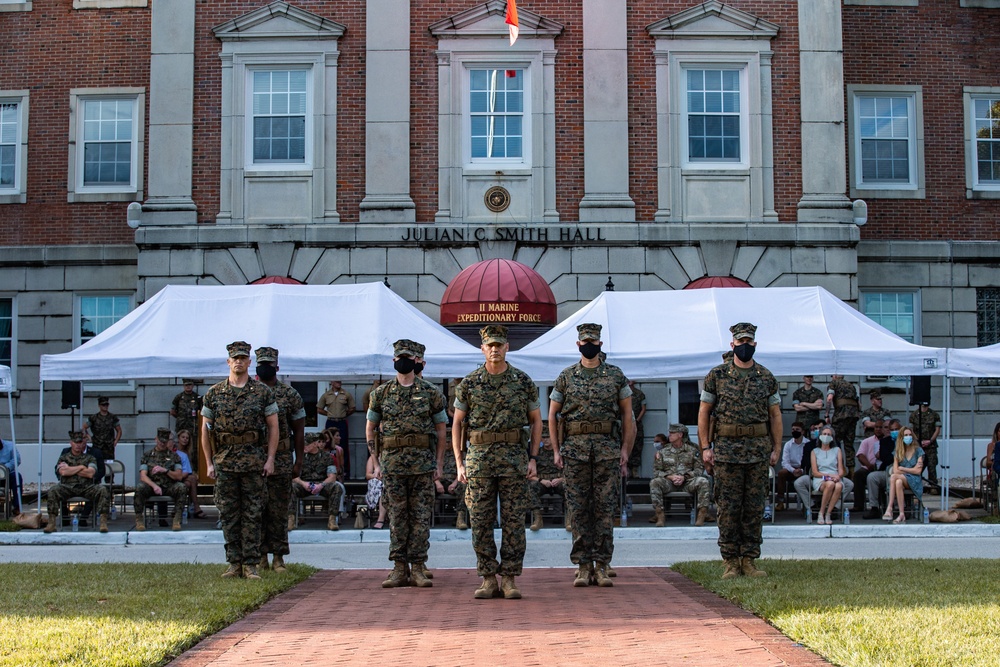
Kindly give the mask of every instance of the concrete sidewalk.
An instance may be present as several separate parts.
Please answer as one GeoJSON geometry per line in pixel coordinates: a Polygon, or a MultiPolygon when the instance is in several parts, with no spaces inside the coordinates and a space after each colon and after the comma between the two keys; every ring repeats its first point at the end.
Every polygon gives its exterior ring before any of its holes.
{"type": "Polygon", "coordinates": [[[695,665],[699,667],[766,666],[792,665],[799,667],[829,664],[759,619],[662,567],[620,570],[614,588],[573,588],[571,569],[527,569],[517,582],[525,597],[521,600],[475,600],[471,594],[480,581],[473,570],[436,570],[433,589],[380,589],[386,571],[323,571],[234,624],[199,643],[170,664],[178,667],[298,665],[306,667],[347,664],[420,665],[695,665]],[[350,608],[349,619],[339,612],[350,608]]]}

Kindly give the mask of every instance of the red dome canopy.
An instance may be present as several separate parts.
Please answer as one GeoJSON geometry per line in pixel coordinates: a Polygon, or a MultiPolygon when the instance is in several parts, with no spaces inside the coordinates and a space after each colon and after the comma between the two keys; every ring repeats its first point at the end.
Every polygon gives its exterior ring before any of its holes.
{"type": "Polygon", "coordinates": [[[718,287],[723,288],[729,287],[746,288],[752,287],[750,284],[740,279],[729,276],[705,276],[689,283],[682,289],[697,289],[718,287]]]}
{"type": "Polygon", "coordinates": [[[548,284],[536,271],[525,265],[515,261],[503,259],[492,259],[479,262],[464,269],[449,284],[442,298],[440,322],[444,324],[475,324],[496,322],[507,324],[555,324],[557,316],[555,298],[548,284]]]}
{"type": "Polygon", "coordinates": [[[266,276],[250,283],[251,285],[270,284],[283,284],[302,285],[303,283],[297,280],[287,277],[273,276],[266,276]]]}

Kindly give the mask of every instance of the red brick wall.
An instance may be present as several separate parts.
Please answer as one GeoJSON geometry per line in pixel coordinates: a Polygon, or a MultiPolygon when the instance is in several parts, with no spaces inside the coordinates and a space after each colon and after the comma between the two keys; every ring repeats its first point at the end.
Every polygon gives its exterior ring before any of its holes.
{"type": "Polygon", "coordinates": [[[131,244],[134,232],[126,225],[126,203],[67,203],[69,92],[72,88],[96,87],[145,87],[148,119],[149,33],[149,9],[73,10],[71,0],[35,2],[33,11],[0,13],[0,90],[29,90],[27,204],[0,204],[0,245],[91,244],[131,244]]]}
{"type": "Polygon", "coordinates": [[[965,195],[965,166],[963,86],[1000,86],[1000,11],[962,8],[957,1],[924,2],[917,7],[898,8],[849,6],[843,8],[845,66],[845,84],[922,85],[926,198],[921,200],[868,199],[869,222],[862,230],[862,239],[898,239],[931,240],[963,239],[994,240],[999,239],[1000,200],[966,200],[965,195]]]}

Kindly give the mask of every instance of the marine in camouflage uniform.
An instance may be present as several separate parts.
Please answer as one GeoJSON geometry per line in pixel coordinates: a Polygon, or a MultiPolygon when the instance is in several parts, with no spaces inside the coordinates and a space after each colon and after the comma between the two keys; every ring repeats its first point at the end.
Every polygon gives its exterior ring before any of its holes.
{"type": "MultiPolygon", "coordinates": [[[[807,382],[793,392],[793,405],[799,403],[814,403],[819,400],[822,405],[823,397],[822,392],[812,384],[813,375],[806,375],[802,378],[807,382]]],[[[820,421],[820,409],[805,409],[800,411],[796,409],[795,416],[795,421],[801,421],[807,428],[820,421]]]]}
{"type": "Polygon", "coordinates": [[[215,479],[215,502],[220,514],[225,544],[226,558],[230,565],[223,577],[259,578],[262,515],[267,489],[265,477],[273,473],[279,433],[278,408],[271,388],[248,376],[250,343],[238,341],[227,346],[230,373],[228,378],[212,386],[206,393],[203,403],[202,445],[209,461],[207,474],[215,479]]]}
{"type": "Polygon", "coordinates": [[[768,468],[777,464],[781,450],[782,423],[777,381],[767,369],[752,360],[755,344],[756,325],[739,323],[730,327],[735,358],[712,369],[705,378],[698,419],[699,433],[709,433],[710,416],[715,412],[714,449],[706,442],[700,442],[705,466],[714,466],[714,494],[718,510],[719,544],[725,567],[723,578],[739,576],[767,576],[753,564],[760,555],[763,516],[768,489],[768,468]]]}
{"type": "Polygon", "coordinates": [[[262,523],[261,568],[268,569],[268,554],[274,554],[273,567],[275,571],[285,571],[283,556],[289,554],[287,510],[291,501],[292,479],[295,475],[295,461],[301,461],[303,457],[305,414],[303,399],[297,390],[277,380],[279,351],[272,347],[260,347],[255,351],[258,379],[272,390],[278,409],[278,445],[275,457],[274,471],[266,480],[267,490],[262,523]]]}
{"type": "Polygon", "coordinates": [[[99,411],[88,418],[84,425],[83,431],[85,435],[89,434],[92,446],[103,453],[104,460],[114,460],[116,445],[121,436],[121,429],[119,417],[108,410],[109,402],[108,397],[100,396],[98,399],[99,411]]]}
{"type": "Polygon", "coordinates": [[[144,453],[141,458],[139,469],[139,479],[134,496],[134,508],[136,516],[136,529],[140,531],[145,530],[144,512],[147,501],[153,496],[169,496],[174,500],[175,506],[172,528],[175,532],[181,530],[183,513],[186,508],[188,491],[182,480],[183,476],[181,459],[169,446],[171,431],[166,428],[158,428],[154,448],[144,453]]]}
{"type": "Polygon", "coordinates": [[[344,489],[337,481],[338,470],[333,458],[320,445],[319,434],[309,434],[305,439],[305,443],[300,474],[291,480],[291,493],[288,507],[289,527],[295,519],[298,499],[318,495],[327,499],[328,517],[328,529],[337,530],[336,517],[344,489]]]}
{"type": "Polygon", "coordinates": [[[573,586],[586,586],[592,583],[606,587],[614,585],[606,569],[613,555],[613,521],[617,510],[621,477],[627,472],[627,464],[635,433],[631,400],[632,392],[625,376],[618,367],[599,360],[601,324],[585,323],[577,327],[581,361],[563,370],[555,381],[549,403],[549,432],[555,435],[554,442],[556,465],[563,464],[567,515],[572,517],[573,542],[570,559],[578,568],[573,586]]]}
{"type": "Polygon", "coordinates": [[[699,526],[703,525],[708,516],[709,496],[709,480],[703,475],[704,469],[700,449],[689,439],[687,426],[680,424],[671,424],[669,430],[669,444],[656,453],[653,464],[654,476],[650,483],[651,500],[656,520],[656,526],[661,527],[665,525],[664,502],[666,494],[677,492],[685,492],[696,496],[697,515],[695,525],[699,526]],[[678,484],[670,478],[678,476],[683,478],[678,484]]]}
{"type": "Polygon", "coordinates": [[[94,455],[88,453],[83,431],[72,431],[69,433],[71,442],[70,451],[61,454],[55,466],[55,473],[59,483],[50,488],[47,494],[48,522],[44,532],[49,533],[58,531],[58,520],[62,503],[72,497],[82,497],[93,503],[100,518],[100,532],[104,533],[108,532],[107,521],[110,505],[110,494],[108,488],[97,482],[98,464],[94,455]],[[93,470],[92,474],[80,474],[85,470],[93,470]]]}
{"type": "Polygon", "coordinates": [[[929,403],[923,402],[918,409],[911,412],[909,416],[909,423],[913,430],[919,445],[924,451],[924,468],[926,472],[929,485],[939,487],[937,472],[938,460],[938,447],[937,438],[940,433],[941,425],[940,415],[934,410],[929,408],[929,403]]]}
{"type": "Polygon", "coordinates": [[[454,422],[461,425],[467,417],[469,450],[464,463],[460,460],[466,439],[463,427],[452,430],[452,444],[460,479],[467,479],[466,501],[471,513],[472,544],[477,558],[477,572],[484,580],[473,596],[479,600],[501,595],[508,599],[519,599],[521,595],[514,578],[521,574],[526,544],[524,519],[527,504],[526,479],[536,475],[536,463],[542,427],[537,388],[527,374],[506,362],[506,354],[509,349],[506,326],[489,324],[480,330],[485,363],[463,379],[456,389],[454,422]],[[501,543],[498,562],[493,526],[497,518],[497,501],[500,505],[501,543]],[[496,574],[501,574],[501,585],[497,585],[496,574]],[[524,427],[530,425],[530,436],[524,427]]]}
{"type": "Polygon", "coordinates": [[[370,451],[377,456],[375,472],[384,482],[383,501],[390,518],[390,537],[389,560],[394,563],[394,569],[382,584],[385,589],[408,585],[408,580],[418,587],[431,587],[433,582],[425,575],[424,566],[428,556],[430,530],[434,500],[434,481],[440,474],[435,460],[440,460],[445,451],[447,418],[444,396],[436,386],[414,375],[418,344],[410,340],[396,340],[393,347],[396,376],[378,387],[372,392],[367,416],[366,433],[370,451]],[[382,440],[376,442],[378,433],[382,440]]]}
{"type": "Polygon", "coordinates": [[[844,464],[848,471],[848,476],[852,476],[855,462],[855,452],[854,441],[857,423],[860,416],[859,398],[856,388],[849,382],[839,375],[833,375],[827,391],[827,401],[833,405],[833,415],[830,423],[834,427],[836,435],[835,446],[840,446],[844,454],[844,464]]]}
{"type": "Polygon", "coordinates": [[[449,493],[455,496],[456,518],[456,526],[460,531],[469,529],[468,520],[468,510],[465,498],[467,485],[458,479],[457,468],[453,451],[446,447],[445,457],[441,477],[434,482],[438,494],[449,493]]]}
{"type": "Polygon", "coordinates": [[[646,396],[640,387],[632,381],[629,381],[629,385],[632,391],[632,408],[635,421],[636,433],[634,443],[630,455],[628,463],[630,476],[635,477],[640,476],[642,461],[642,454],[644,443],[644,430],[642,421],[645,411],[646,396]]]}
{"type": "Polygon", "coordinates": [[[565,486],[563,482],[562,471],[555,465],[554,452],[551,440],[547,433],[543,433],[543,437],[536,464],[537,476],[528,480],[529,505],[532,512],[532,519],[531,530],[538,530],[544,527],[542,495],[557,495],[564,499],[565,486]]]}
{"type": "Polygon", "coordinates": [[[892,419],[892,415],[889,411],[882,407],[882,396],[880,391],[872,389],[869,394],[871,405],[868,409],[861,413],[860,421],[863,423],[863,432],[865,438],[871,437],[874,433],[874,427],[870,426],[864,425],[865,422],[880,423],[885,423],[892,419]]]}
{"type": "MultiPolygon", "coordinates": [[[[197,416],[202,407],[202,397],[195,391],[195,380],[186,378],[183,381],[183,391],[176,394],[172,400],[170,413],[175,419],[175,431],[188,430],[191,434],[192,444],[197,448],[200,431],[197,427],[197,416]]],[[[193,458],[192,465],[197,464],[197,457],[193,458]]]]}

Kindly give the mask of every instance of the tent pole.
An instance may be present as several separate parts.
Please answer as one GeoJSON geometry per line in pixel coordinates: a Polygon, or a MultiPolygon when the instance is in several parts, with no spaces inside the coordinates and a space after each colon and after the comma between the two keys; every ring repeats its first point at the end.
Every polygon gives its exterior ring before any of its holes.
{"type": "Polygon", "coordinates": [[[42,469],[43,461],[42,452],[43,430],[43,409],[44,387],[44,379],[39,378],[39,399],[38,412],[39,416],[38,427],[38,460],[37,483],[37,510],[39,515],[41,514],[42,482],[42,469]]]}
{"type": "Polygon", "coordinates": [[[943,383],[944,393],[943,401],[944,415],[944,440],[945,444],[944,453],[944,466],[943,485],[941,491],[941,510],[947,510],[949,503],[950,475],[950,395],[950,377],[945,374],[943,383]]]}
{"type": "Polygon", "coordinates": [[[975,449],[976,443],[976,426],[975,422],[976,412],[976,378],[970,378],[970,383],[971,391],[970,395],[971,437],[972,463],[972,498],[976,499],[976,479],[979,468],[977,464],[975,449]]]}
{"type": "MultiPolygon", "coordinates": [[[[14,410],[12,396],[9,388],[7,394],[10,425],[10,435],[14,450],[12,460],[13,472],[12,476],[14,489],[14,493],[18,495],[17,500],[17,507],[21,509],[23,491],[18,482],[18,458],[17,439],[14,429],[15,425],[14,418],[14,410]]],[[[11,484],[9,479],[8,484],[11,484]]]]}

